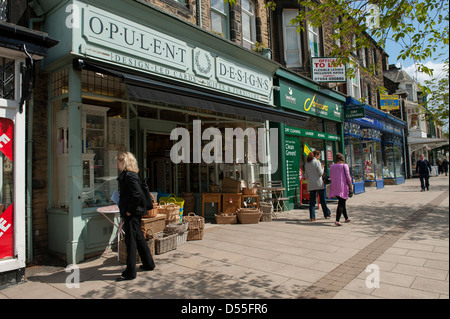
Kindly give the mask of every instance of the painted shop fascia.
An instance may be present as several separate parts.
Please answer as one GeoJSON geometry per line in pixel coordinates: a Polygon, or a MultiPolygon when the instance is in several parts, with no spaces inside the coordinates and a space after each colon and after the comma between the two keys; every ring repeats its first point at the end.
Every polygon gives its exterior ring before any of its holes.
{"type": "MultiPolygon", "coordinates": [[[[47,70],[52,70],[67,62],[68,58],[78,56],[92,60],[148,74],[154,76],[182,82],[191,85],[273,105],[272,86],[272,76],[278,67],[275,62],[265,59],[228,41],[206,32],[195,26],[175,18],[148,5],[138,4],[134,1],[123,1],[112,8],[109,1],[87,1],[83,2],[74,0],[59,8],[47,18],[46,25],[66,25],[69,18],[78,19],[67,27],[52,31],[65,40],[65,44],[50,51],[51,55],[46,61],[47,70]],[[72,13],[67,13],[67,6],[71,6],[72,13]],[[120,10],[126,6],[127,10],[120,10]]],[[[48,31],[52,33],[50,26],[48,31]]]]}
{"type": "Polygon", "coordinates": [[[405,122],[387,113],[364,104],[352,98],[348,97],[344,108],[346,111],[351,110],[364,109],[364,117],[349,119],[345,120],[344,131],[347,154],[352,169],[355,187],[355,193],[361,193],[365,191],[365,187],[373,187],[382,188],[386,185],[391,184],[400,184],[405,182],[405,140],[404,129],[407,127],[405,122]]]}
{"type": "Polygon", "coordinates": [[[322,125],[309,125],[310,120],[306,121],[304,127],[289,126],[281,123],[271,123],[272,126],[280,128],[279,143],[280,147],[279,156],[280,169],[276,175],[271,178],[275,180],[281,180],[286,187],[286,195],[290,199],[286,204],[289,209],[299,207],[305,200],[302,196],[302,187],[306,188],[307,181],[302,179],[302,169],[304,172],[304,145],[313,139],[317,144],[316,149],[323,152],[322,161],[327,169],[332,163],[337,152],[344,152],[343,143],[343,108],[346,98],[343,94],[329,89],[318,83],[283,68],[279,68],[275,75],[274,85],[278,87],[275,93],[275,105],[280,108],[307,115],[313,121],[318,120],[322,125]],[[333,131],[329,128],[333,127],[333,131]]]}
{"type": "MultiPolygon", "coordinates": [[[[67,263],[76,263],[84,259],[86,255],[103,250],[110,238],[100,236],[102,232],[110,234],[107,230],[110,225],[97,213],[94,207],[83,207],[79,193],[84,187],[82,179],[82,155],[90,155],[84,153],[82,143],[72,143],[83,135],[81,126],[82,118],[82,93],[80,72],[72,67],[74,60],[97,65],[106,70],[118,71],[165,83],[171,83],[172,87],[194,88],[199,91],[208,93],[212,96],[218,95],[255,104],[273,108],[273,75],[280,65],[274,62],[167,14],[149,5],[129,0],[114,2],[114,8],[109,0],[82,1],[72,0],[55,7],[46,17],[45,27],[51,36],[61,39],[61,43],[49,51],[49,55],[43,63],[45,72],[55,73],[68,68],[68,90],[62,97],[67,98],[69,149],[66,169],[68,201],[66,209],[55,208],[50,199],[48,204],[49,242],[50,250],[66,255],[67,263]]],[[[55,165],[52,158],[57,151],[49,146],[49,166],[55,165]]],[[[42,0],[43,6],[51,7],[52,1],[42,0]]],[[[158,122],[157,126],[168,125],[167,122],[158,122]]],[[[50,194],[55,194],[58,190],[52,190],[50,185],[50,194]]],[[[49,181],[55,180],[59,177],[50,176],[49,181]]],[[[52,109],[52,101],[49,101],[49,109],[52,109]]],[[[49,122],[49,133],[53,131],[49,122]]]]}

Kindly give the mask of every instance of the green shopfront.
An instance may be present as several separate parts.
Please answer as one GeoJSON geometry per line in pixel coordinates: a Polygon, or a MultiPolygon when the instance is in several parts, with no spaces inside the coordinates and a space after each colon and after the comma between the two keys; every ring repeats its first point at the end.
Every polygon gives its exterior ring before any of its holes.
{"type": "Polygon", "coordinates": [[[280,88],[275,95],[275,104],[282,109],[296,112],[310,116],[301,126],[292,126],[281,123],[271,123],[275,127],[279,127],[279,170],[272,176],[272,180],[281,180],[286,189],[285,196],[290,198],[286,204],[289,209],[300,207],[302,203],[308,203],[309,195],[306,190],[307,181],[304,177],[304,168],[306,157],[309,151],[317,150],[321,152],[321,161],[325,166],[328,174],[330,165],[334,163],[334,155],[338,152],[344,153],[343,138],[343,106],[345,102],[345,96],[308,79],[300,76],[285,69],[279,69],[276,73],[275,85],[280,88]]]}
{"type": "MultiPolygon", "coordinates": [[[[303,114],[276,109],[273,104],[273,75],[280,65],[259,55],[165,13],[143,2],[128,0],[113,3],[107,0],[85,1],[68,1],[55,6],[55,1],[43,0],[39,4],[50,11],[46,16],[45,27],[49,34],[62,41],[52,49],[44,63],[45,71],[49,73],[48,130],[48,157],[49,183],[48,208],[49,250],[66,255],[68,263],[77,263],[91,254],[98,254],[115,235],[112,225],[97,212],[98,207],[111,204],[110,197],[117,188],[116,179],[118,172],[114,159],[118,152],[128,150],[137,155],[141,178],[148,178],[150,189],[156,193],[194,194],[198,205],[192,209],[199,213],[201,193],[209,191],[211,185],[219,185],[224,177],[239,179],[249,185],[267,180],[268,173],[261,173],[261,162],[246,155],[248,145],[256,145],[258,136],[246,143],[244,153],[233,162],[209,163],[198,159],[192,149],[204,149],[228,128],[245,130],[250,129],[264,135],[269,127],[269,120],[300,127],[306,118],[303,114]],[[171,150],[180,136],[171,137],[174,129],[186,135],[189,156],[178,162],[172,161],[171,150]]],[[[213,153],[219,157],[229,151],[221,144],[213,147],[213,153]]]]}

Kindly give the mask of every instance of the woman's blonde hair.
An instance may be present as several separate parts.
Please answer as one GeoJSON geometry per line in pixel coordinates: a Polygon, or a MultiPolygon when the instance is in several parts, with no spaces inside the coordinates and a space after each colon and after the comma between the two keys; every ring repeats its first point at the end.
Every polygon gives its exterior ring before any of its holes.
{"type": "Polygon", "coordinates": [[[139,171],[137,160],[133,154],[129,152],[124,152],[119,154],[116,158],[117,162],[119,162],[122,164],[123,170],[130,171],[138,173],[139,171]]]}

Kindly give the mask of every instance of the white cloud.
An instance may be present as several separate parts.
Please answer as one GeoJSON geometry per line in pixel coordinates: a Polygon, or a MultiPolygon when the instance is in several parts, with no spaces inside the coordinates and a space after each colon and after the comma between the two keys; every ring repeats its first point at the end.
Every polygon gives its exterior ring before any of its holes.
{"type": "Polygon", "coordinates": [[[435,63],[431,61],[429,61],[423,64],[427,67],[434,70],[433,71],[433,76],[431,77],[427,74],[422,72],[416,71],[417,69],[417,65],[415,64],[412,65],[405,68],[406,67],[402,68],[414,79],[418,82],[423,85],[425,80],[429,80],[434,77],[443,77],[444,75],[443,69],[444,65],[444,63],[435,63]]]}

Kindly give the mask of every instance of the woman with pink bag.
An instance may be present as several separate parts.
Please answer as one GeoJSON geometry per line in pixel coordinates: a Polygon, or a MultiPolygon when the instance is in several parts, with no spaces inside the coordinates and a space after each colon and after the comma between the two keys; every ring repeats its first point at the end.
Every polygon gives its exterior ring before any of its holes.
{"type": "Polygon", "coordinates": [[[338,198],[338,203],[335,226],[342,226],[340,219],[341,215],[344,215],[345,222],[350,222],[350,219],[348,217],[346,207],[346,201],[349,197],[349,192],[353,193],[353,186],[348,166],[345,162],[344,156],[340,153],[336,153],[335,158],[335,164],[331,165],[330,170],[330,176],[331,182],[330,193],[329,198],[336,197],[338,198]]]}

